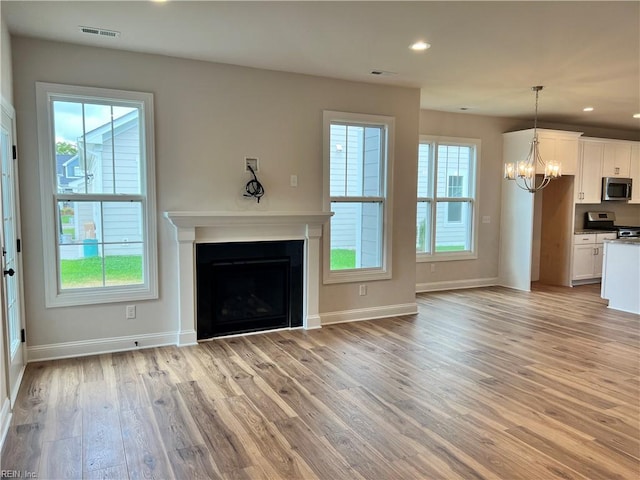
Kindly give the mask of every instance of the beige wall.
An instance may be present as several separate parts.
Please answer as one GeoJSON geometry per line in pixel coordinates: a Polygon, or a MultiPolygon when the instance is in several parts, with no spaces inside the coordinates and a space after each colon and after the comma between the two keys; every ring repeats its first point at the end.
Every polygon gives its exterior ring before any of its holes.
{"type": "Polygon", "coordinates": [[[473,280],[485,280],[489,283],[498,276],[499,231],[500,217],[500,181],[503,168],[502,153],[502,133],[508,131],[514,124],[513,120],[508,119],[456,113],[448,113],[422,109],[420,119],[420,134],[472,138],[481,139],[481,152],[476,213],[479,219],[487,215],[490,219],[490,223],[478,223],[478,259],[416,264],[416,284],[421,285],[442,282],[461,282],[473,280]],[[435,265],[435,271],[431,273],[431,265],[435,265]]]}
{"type": "Polygon", "coordinates": [[[2,61],[0,67],[0,92],[5,100],[12,102],[13,96],[12,70],[11,53],[11,38],[3,17],[1,20],[0,37],[0,46],[2,61]]]}
{"type": "Polygon", "coordinates": [[[24,251],[32,253],[24,258],[28,342],[34,346],[177,330],[176,248],[173,228],[159,215],[166,210],[276,210],[319,211],[322,207],[322,113],[323,109],[395,116],[396,121],[395,166],[393,174],[394,192],[393,280],[369,283],[369,295],[359,298],[356,285],[326,285],[320,292],[320,313],[414,302],[415,270],[414,242],[415,182],[419,112],[419,90],[374,85],[143,54],[125,52],[13,37],[14,78],[19,144],[22,159],[21,182],[24,251]],[[155,108],[160,290],[159,301],[138,302],[136,321],[125,320],[124,304],[44,309],[44,291],[34,82],[42,81],[151,92],[155,95],[155,108]],[[243,156],[260,157],[260,179],[268,192],[259,205],[241,196],[248,177],[243,171],[243,156]],[[298,188],[289,187],[290,174],[298,175],[298,188]]]}

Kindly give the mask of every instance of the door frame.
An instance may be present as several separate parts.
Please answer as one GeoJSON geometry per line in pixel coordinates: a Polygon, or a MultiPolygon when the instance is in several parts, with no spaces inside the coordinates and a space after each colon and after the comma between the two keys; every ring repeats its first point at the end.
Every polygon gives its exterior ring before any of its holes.
{"type": "MultiPolygon", "coordinates": [[[[8,321],[6,317],[5,298],[5,284],[3,280],[0,284],[0,296],[2,308],[2,334],[3,338],[6,373],[6,389],[12,410],[14,405],[24,373],[27,361],[27,348],[26,337],[20,348],[22,364],[13,386],[11,383],[10,371],[11,365],[11,352],[8,343],[8,321]]],[[[25,309],[23,275],[22,247],[20,252],[16,252],[17,288],[20,330],[25,329],[25,309]]],[[[19,182],[18,160],[16,158],[13,165],[14,199],[14,210],[15,238],[22,243],[21,228],[19,182]]],[[[0,95],[0,110],[11,119],[11,140],[13,145],[17,144],[16,114],[13,105],[0,95]]],[[[1,197],[0,198],[0,213],[2,212],[1,197]]]]}

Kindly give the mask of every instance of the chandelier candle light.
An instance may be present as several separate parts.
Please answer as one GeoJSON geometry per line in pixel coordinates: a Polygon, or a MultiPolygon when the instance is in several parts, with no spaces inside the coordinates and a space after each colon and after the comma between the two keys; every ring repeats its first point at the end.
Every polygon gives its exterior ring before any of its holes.
{"type": "Polygon", "coordinates": [[[532,89],[536,94],[535,106],[534,129],[533,138],[530,145],[529,153],[525,159],[516,163],[513,162],[505,163],[504,178],[510,180],[515,180],[518,187],[533,193],[546,187],[551,180],[561,176],[561,167],[560,163],[551,162],[545,163],[540,156],[537,129],[538,101],[539,92],[543,89],[543,86],[533,86],[532,89]],[[535,176],[537,167],[544,171],[544,175],[535,176]]]}

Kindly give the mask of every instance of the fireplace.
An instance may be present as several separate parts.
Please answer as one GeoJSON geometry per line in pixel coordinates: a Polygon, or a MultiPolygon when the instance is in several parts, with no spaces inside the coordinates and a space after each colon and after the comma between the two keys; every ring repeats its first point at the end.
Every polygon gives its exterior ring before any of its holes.
{"type": "Polygon", "coordinates": [[[201,340],[224,335],[245,333],[272,329],[302,326],[303,240],[285,241],[216,243],[196,244],[196,293],[197,339],[201,340]]]}
{"type": "Polygon", "coordinates": [[[179,293],[177,309],[178,319],[176,344],[181,346],[197,344],[196,295],[196,249],[201,244],[284,241],[297,240],[303,242],[302,282],[290,281],[292,285],[299,285],[302,290],[302,327],[307,329],[320,328],[319,301],[320,277],[320,242],[324,224],[331,218],[331,212],[227,211],[223,212],[207,211],[169,211],[164,214],[166,219],[175,227],[175,236],[177,247],[176,270],[179,293]]]}

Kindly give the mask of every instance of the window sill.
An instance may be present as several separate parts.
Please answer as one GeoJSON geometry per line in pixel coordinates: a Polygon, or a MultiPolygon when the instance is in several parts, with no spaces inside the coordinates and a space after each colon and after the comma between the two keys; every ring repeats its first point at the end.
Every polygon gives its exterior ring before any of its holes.
{"type": "Polygon", "coordinates": [[[77,306],[102,304],[127,302],[158,299],[158,293],[155,287],[150,288],[146,286],[134,287],[129,286],[125,287],[118,287],[105,291],[69,291],[47,298],[46,304],[46,308],[77,306]]]}
{"type": "Polygon", "coordinates": [[[369,270],[364,269],[360,270],[355,270],[333,271],[324,274],[323,284],[329,284],[350,283],[371,281],[380,280],[387,280],[392,278],[391,271],[376,269],[369,270]]]}

